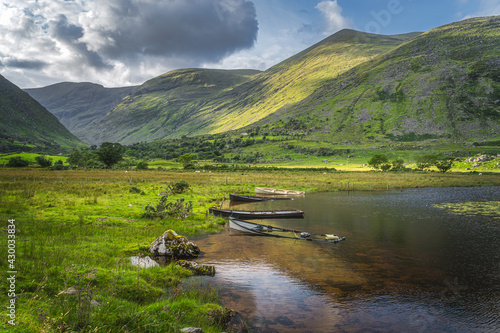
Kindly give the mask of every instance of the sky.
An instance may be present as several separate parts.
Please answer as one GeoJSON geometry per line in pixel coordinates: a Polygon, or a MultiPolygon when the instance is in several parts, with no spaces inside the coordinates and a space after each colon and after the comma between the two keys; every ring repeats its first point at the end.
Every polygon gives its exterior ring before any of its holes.
{"type": "Polygon", "coordinates": [[[179,68],[256,69],[265,70],[342,29],[347,28],[367,32],[387,35],[429,30],[438,26],[472,17],[500,15],[500,0],[5,0],[0,0],[0,74],[21,88],[41,87],[60,82],[93,82],[109,87],[139,85],[154,77],[179,68]]]}

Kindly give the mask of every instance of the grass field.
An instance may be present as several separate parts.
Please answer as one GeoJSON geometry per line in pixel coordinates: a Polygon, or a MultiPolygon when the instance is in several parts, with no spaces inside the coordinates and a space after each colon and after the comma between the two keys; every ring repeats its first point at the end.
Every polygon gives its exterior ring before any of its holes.
{"type": "MultiPolygon", "coordinates": [[[[128,258],[134,255],[145,255],[150,243],[169,228],[191,239],[221,230],[224,220],[207,215],[208,207],[219,206],[229,193],[253,194],[255,185],[313,191],[327,191],[396,190],[413,187],[442,186],[483,186],[500,185],[500,175],[495,173],[383,172],[352,172],[324,170],[301,171],[290,169],[279,169],[272,171],[241,171],[225,172],[197,170],[191,171],[154,169],[146,171],[112,170],[79,170],[51,171],[38,168],[24,169],[0,168],[0,212],[3,234],[0,250],[7,256],[8,250],[8,220],[15,220],[15,262],[1,261],[1,279],[7,279],[10,263],[17,271],[15,284],[16,300],[16,327],[8,325],[9,316],[1,315],[0,330],[12,332],[35,332],[90,331],[115,332],[127,330],[131,332],[177,332],[180,328],[190,326],[202,327],[205,332],[221,332],[228,312],[217,303],[217,291],[210,288],[183,283],[190,272],[172,264],[151,269],[139,269],[131,265],[128,258]],[[190,189],[185,193],[169,197],[169,201],[184,200],[193,204],[193,213],[185,219],[147,219],[142,217],[145,205],[157,203],[167,184],[172,185],[182,180],[190,183],[190,189]],[[70,286],[80,291],[74,295],[65,293],[70,286]],[[144,195],[131,192],[132,186],[142,191],[144,195]]],[[[2,283],[0,298],[2,304],[8,304],[8,286],[2,283]]]]}

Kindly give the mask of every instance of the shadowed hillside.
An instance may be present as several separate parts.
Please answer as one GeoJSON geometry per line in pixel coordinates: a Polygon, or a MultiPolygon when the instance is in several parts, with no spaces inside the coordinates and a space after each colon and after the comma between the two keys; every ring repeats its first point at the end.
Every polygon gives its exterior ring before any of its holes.
{"type": "Polygon", "coordinates": [[[53,115],[25,92],[0,75],[0,117],[2,120],[0,123],[0,138],[4,152],[10,150],[8,147],[21,144],[29,146],[49,147],[66,146],[82,146],[83,144],[60,123],[54,115],[53,115]]]}
{"type": "Polygon", "coordinates": [[[78,83],[64,82],[41,88],[24,89],[29,94],[59,119],[63,125],[79,138],[84,138],[87,128],[92,122],[99,122],[107,113],[136,87],[106,88],[100,85],[91,83],[78,83]]]}
{"type": "Polygon", "coordinates": [[[143,141],[151,141],[164,138],[191,134],[193,132],[203,131],[207,126],[207,119],[200,116],[200,111],[207,105],[220,98],[220,94],[230,93],[237,85],[249,80],[260,71],[253,70],[225,70],[203,69],[182,69],[172,71],[148,81],[132,92],[125,98],[99,123],[92,126],[85,137],[85,141],[97,143],[108,141],[115,141],[123,143],[131,143],[143,141]],[[181,130],[187,127],[189,130],[181,130]]]}

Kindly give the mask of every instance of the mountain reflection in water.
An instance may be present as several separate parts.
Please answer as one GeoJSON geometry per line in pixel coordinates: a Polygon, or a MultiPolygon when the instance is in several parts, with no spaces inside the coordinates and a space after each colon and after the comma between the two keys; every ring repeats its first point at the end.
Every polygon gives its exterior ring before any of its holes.
{"type": "Polygon", "coordinates": [[[333,244],[254,236],[233,237],[229,231],[195,240],[203,253],[198,262],[216,266],[216,276],[203,279],[220,288],[223,305],[239,312],[252,332],[350,332],[364,330],[386,332],[399,332],[500,331],[500,221],[487,217],[454,215],[432,206],[437,203],[500,200],[500,187],[483,188],[432,188],[387,192],[346,192],[309,194],[291,201],[276,201],[244,204],[237,208],[247,210],[300,209],[305,211],[305,219],[265,220],[266,224],[318,233],[333,233],[348,237],[346,241],[333,244]]]}

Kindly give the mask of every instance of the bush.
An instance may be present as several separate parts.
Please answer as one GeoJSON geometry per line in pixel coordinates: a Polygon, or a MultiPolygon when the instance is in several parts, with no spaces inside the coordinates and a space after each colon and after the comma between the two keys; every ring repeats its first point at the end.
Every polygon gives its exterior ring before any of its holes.
{"type": "Polygon", "coordinates": [[[129,190],[130,193],[134,193],[142,195],[145,195],[145,192],[134,186],[132,186],[129,190]]]}
{"type": "Polygon", "coordinates": [[[392,169],[395,170],[400,170],[404,168],[404,160],[400,158],[399,158],[392,161],[392,169]]]}
{"type": "Polygon", "coordinates": [[[381,165],[389,163],[388,162],[388,157],[384,154],[376,154],[372,156],[372,157],[368,162],[368,164],[372,167],[376,169],[380,168],[381,165]]]}
{"type": "Polygon", "coordinates": [[[432,154],[427,154],[429,155],[418,156],[416,160],[417,168],[418,170],[422,170],[429,168],[434,165],[437,161],[437,156],[432,154]]]}
{"type": "Polygon", "coordinates": [[[173,189],[175,193],[179,194],[182,193],[189,188],[189,184],[184,180],[182,180],[173,185],[173,189]]]}
{"type": "Polygon", "coordinates": [[[386,163],[381,165],[380,164],[380,169],[385,172],[390,170],[392,166],[391,164],[386,163]]]}
{"type": "Polygon", "coordinates": [[[15,156],[15,157],[10,158],[7,164],[8,167],[24,167],[29,166],[30,162],[26,160],[19,156],[15,156]]]}
{"type": "Polygon", "coordinates": [[[170,217],[184,218],[188,217],[192,210],[192,202],[185,202],[184,199],[179,199],[175,202],[167,202],[168,198],[168,194],[161,197],[159,202],[154,206],[148,204],[145,208],[145,212],[142,217],[147,218],[153,218],[157,217],[161,218],[170,217]]]}
{"type": "Polygon", "coordinates": [[[439,171],[443,172],[444,173],[451,169],[453,165],[453,161],[451,159],[447,158],[446,158],[436,162],[435,164],[439,171]]]}
{"type": "Polygon", "coordinates": [[[44,156],[36,156],[35,159],[36,162],[42,167],[46,168],[52,166],[52,160],[44,156]]]}
{"type": "Polygon", "coordinates": [[[69,168],[68,166],[64,166],[62,160],[59,160],[54,163],[54,165],[50,168],[53,170],[68,170],[69,168]]]}
{"type": "Polygon", "coordinates": [[[138,170],[147,170],[149,167],[148,163],[144,161],[139,161],[141,162],[137,163],[136,168],[138,170]]]}

